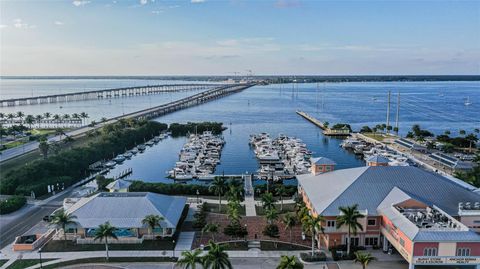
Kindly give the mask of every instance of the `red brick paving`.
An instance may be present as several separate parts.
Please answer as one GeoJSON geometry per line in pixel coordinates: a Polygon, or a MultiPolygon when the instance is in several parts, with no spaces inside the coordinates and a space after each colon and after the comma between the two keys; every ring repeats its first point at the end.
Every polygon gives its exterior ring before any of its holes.
{"type": "MultiPolygon", "coordinates": [[[[247,225],[248,234],[247,239],[250,240],[275,240],[287,242],[290,242],[289,228],[285,230],[285,226],[280,219],[276,222],[279,228],[280,238],[273,238],[263,235],[263,228],[267,225],[265,217],[261,216],[244,217],[240,220],[242,226],[247,225]]],[[[230,223],[226,215],[222,214],[209,213],[207,217],[208,222],[211,223],[219,224],[218,232],[214,235],[216,242],[228,241],[238,239],[244,239],[242,238],[231,238],[230,236],[226,236],[223,232],[224,228],[230,223]]],[[[292,243],[301,244],[301,245],[310,246],[312,242],[307,238],[306,240],[302,240],[301,235],[302,231],[301,226],[297,224],[292,230],[292,243]]],[[[201,241],[201,232],[196,232],[193,246],[197,248],[201,244],[207,244],[211,237],[210,233],[205,233],[201,241]]]]}

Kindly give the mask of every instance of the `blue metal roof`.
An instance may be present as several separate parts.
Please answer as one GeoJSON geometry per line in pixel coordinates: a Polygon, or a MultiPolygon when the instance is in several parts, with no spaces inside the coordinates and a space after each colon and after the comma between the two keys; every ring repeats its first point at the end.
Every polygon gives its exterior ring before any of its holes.
{"type": "MultiPolygon", "coordinates": [[[[424,201],[430,205],[436,205],[450,215],[454,216],[458,215],[458,203],[466,201],[480,201],[480,195],[442,176],[414,167],[375,166],[366,168],[362,173],[344,173],[345,176],[351,175],[356,177],[349,186],[324,208],[316,208],[321,214],[329,216],[334,216],[338,215],[340,206],[350,206],[354,204],[359,204],[359,209],[367,209],[370,215],[377,215],[377,208],[394,187],[396,187],[424,201]]],[[[335,172],[317,175],[315,179],[322,191],[328,193],[330,188],[334,188],[337,180],[336,177],[331,176],[322,180],[324,175],[335,173],[335,172]]]]}
{"type": "Polygon", "coordinates": [[[336,163],[332,160],[328,158],[324,157],[318,157],[316,158],[312,158],[311,161],[313,164],[320,165],[336,165],[336,163]]]}
{"type": "Polygon", "coordinates": [[[415,242],[423,242],[421,241],[429,242],[433,241],[438,242],[446,241],[465,242],[480,242],[480,235],[472,231],[419,231],[414,238],[415,242]]]}

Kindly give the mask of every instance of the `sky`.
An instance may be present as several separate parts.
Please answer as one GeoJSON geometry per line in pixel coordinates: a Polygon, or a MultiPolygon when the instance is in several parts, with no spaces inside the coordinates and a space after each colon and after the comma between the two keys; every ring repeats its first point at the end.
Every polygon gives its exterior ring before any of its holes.
{"type": "Polygon", "coordinates": [[[431,0],[427,1],[359,0],[345,1],[263,0],[249,1],[189,0],[175,1],[153,0],[65,0],[46,1],[39,0],[0,1],[0,75],[231,75],[240,74],[271,75],[415,75],[480,74],[480,1],[453,1],[431,0]]]}

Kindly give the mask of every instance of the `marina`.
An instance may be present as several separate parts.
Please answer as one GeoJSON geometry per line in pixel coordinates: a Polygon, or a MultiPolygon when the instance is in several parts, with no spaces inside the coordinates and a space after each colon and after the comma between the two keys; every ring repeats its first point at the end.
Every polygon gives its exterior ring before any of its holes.
{"type": "Polygon", "coordinates": [[[220,136],[214,135],[210,131],[206,131],[201,134],[190,134],[189,138],[181,150],[179,156],[179,161],[175,163],[175,166],[172,170],[168,171],[168,176],[175,180],[190,180],[194,178],[201,180],[211,180],[213,179],[216,166],[220,163],[221,152],[225,143],[224,139],[220,136]]]}
{"type": "Polygon", "coordinates": [[[310,160],[312,152],[308,150],[305,143],[300,139],[280,134],[276,139],[271,139],[269,133],[259,133],[261,134],[251,135],[250,144],[254,151],[260,165],[260,169],[258,171],[258,178],[279,181],[282,179],[294,178],[296,175],[309,173],[311,167],[310,160]]]}

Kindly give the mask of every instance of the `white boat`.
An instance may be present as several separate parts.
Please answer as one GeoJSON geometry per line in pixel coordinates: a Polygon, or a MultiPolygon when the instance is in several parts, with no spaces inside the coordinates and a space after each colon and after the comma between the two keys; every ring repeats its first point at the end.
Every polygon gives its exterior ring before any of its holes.
{"type": "Polygon", "coordinates": [[[467,97],[464,102],[465,107],[466,106],[470,106],[472,103],[469,98],[470,97],[467,97]]]}
{"type": "Polygon", "coordinates": [[[138,151],[143,152],[146,148],[146,146],[142,144],[137,146],[138,151]]]}
{"type": "Polygon", "coordinates": [[[132,152],[128,151],[123,154],[123,155],[126,159],[130,159],[133,155],[132,152]]]}
{"type": "Polygon", "coordinates": [[[154,145],[154,141],[152,140],[150,140],[145,143],[147,146],[153,146],[154,145]]]}
{"type": "Polygon", "coordinates": [[[129,151],[134,155],[135,155],[139,152],[138,151],[137,147],[135,147],[129,151]]]}
{"type": "Polygon", "coordinates": [[[105,166],[108,168],[113,168],[117,163],[114,161],[110,161],[106,163],[105,162],[105,166]]]}
{"type": "Polygon", "coordinates": [[[123,155],[121,154],[117,156],[112,160],[117,163],[123,163],[121,162],[125,161],[126,157],[123,155]]]}

